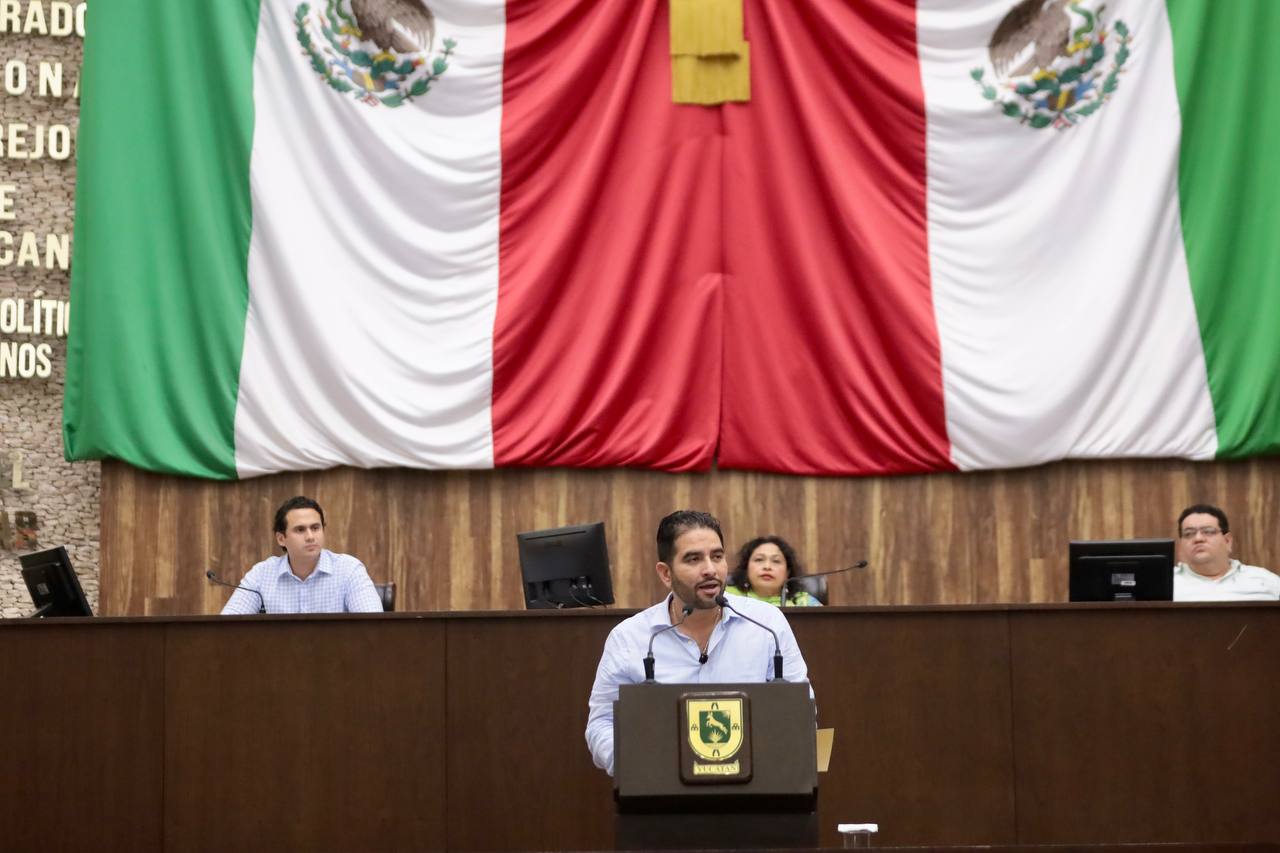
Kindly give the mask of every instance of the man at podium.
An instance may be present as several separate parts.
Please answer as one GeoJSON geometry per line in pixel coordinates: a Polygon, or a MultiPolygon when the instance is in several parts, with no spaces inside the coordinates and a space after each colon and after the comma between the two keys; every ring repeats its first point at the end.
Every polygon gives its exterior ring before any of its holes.
{"type": "Polygon", "coordinates": [[[590,697],[586,737],[595,765],[614,775],[614,708],[620,685],[646,682],[646,660],[652,652],[652,676],[659,683],[753,683],[769,681],[773,674],[776,635],[783,662],[784,680],[807,683],[807,667],[782,610],[766,603],[741,597],[727,602],[723,595],[728,569],[723,537],[718,519],[706,512],[681,510],[664,517],[658,526],[656,572],[669,593],[664,600],[616,625],[606,641],[590,697]]]}

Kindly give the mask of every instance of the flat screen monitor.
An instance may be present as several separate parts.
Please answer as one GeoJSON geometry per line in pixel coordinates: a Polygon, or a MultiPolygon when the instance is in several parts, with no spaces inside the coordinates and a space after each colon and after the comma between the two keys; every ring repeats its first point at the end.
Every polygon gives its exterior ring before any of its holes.
{"type": "Polygon", "coordinates": [[[591,607],[614,603],[604,525],[601,521],[590,524],[527,532],[517,534],[518,548],[527,609],[591,607]]]}
{"type": "Polygon", "coordinates": [[[32,617],[88,617],[93,615],[89,605],[64,547],[60,546],[53,549],[20,556],[21,573],[32,601],[37,608],[32,617]]]}
{"type": "Polygon", "coordinates": [[[1174,541],[1170,539],[1147,539],[1112,541],[1071,541],[1069,547],[1069,600],[1073,602],[1150,601],[1172,601],[1173,594],[1174,541]]]}

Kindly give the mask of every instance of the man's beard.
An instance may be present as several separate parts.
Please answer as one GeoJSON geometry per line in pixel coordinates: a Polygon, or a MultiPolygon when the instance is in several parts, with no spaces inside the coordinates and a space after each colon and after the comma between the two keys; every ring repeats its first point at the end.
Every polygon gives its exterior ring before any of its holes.
{"type": "MultiPolygon", "coordinates": [[[[717,606],[713,597],[706,598],[698,594],[696,586],[691,586],[678,581],[673,576],[672,581],[672,591],[678,600],[697,609],[711,609],[717,606]]],[[[723,583],[720,583],[719,592],[723,592],[723,583]]]]}

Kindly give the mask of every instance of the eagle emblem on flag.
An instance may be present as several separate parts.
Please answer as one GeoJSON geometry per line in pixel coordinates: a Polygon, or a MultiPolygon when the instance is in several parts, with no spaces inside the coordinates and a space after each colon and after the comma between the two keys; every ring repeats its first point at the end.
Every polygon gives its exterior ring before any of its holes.
{"type": "Polygon", "coordinates": [[[421,0],[317,0],[315,8],[307,1],[295,8],[296,35],[304,56],[314,70],[336,93],[352,95],[355,99],[370,106],[399,107],[427,94],[447,70],[457,43],[445,37],[433,57],[432,51],[436,33],[435,17],[421,0]]]}
{"type": "Polygon", "coordinates": [[[1110,28],[1103,19],[1104,4],[1090,10],[1082,0],[1021,0],[1000,20],[989,42],[987,65],[973,68],[970,73],[984,97],[1002,114],[1034,129],[1068,130],[1101,109],[1116,92],[1129,57],[1133,36],[1127,25],[1117,18],[1110,28]]]}

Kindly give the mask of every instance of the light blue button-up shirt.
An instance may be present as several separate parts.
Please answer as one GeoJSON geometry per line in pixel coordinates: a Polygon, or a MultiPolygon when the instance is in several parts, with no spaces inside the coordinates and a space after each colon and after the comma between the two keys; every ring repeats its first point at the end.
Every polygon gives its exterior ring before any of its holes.
{"type": "MultiPolygon", "coordinates": [[[[702,652],[697,643],[677,630],[663,632],[654,642],[655,680],[661,683],[760,683],[771,679],[773,672],[774,641],[770,633],[725,608],[708,642],[706,664],[699,663],[702,652]]],[[[590,697],[586,738],[595,765],[614,775],[614,702],[618,699],[620,685],[642,683],[645,679],[643,662],[653,633],[670,625],[669,598],[616,625],[606,642],[590,697]]],[[[772,605],[749,598],[733,598],[730,605],[777,632],[783,656],[784,679],[790,682],[808,682],[807,667],[783,612],[772,605]]]]}
{"type": "MultiPolygon", "coordinates": [[[[260,592],[268,613],[383,612],[382,603],[364,565],[351,555],[337,554],[326,549],[321,551],[315,570],[303,581],[293,574],[286,554],[272,557],[257,564],[241,579],[240,586],[260,592]]],[[[220,612],[224,615],[255,614],[259,612],[259,597],[241,588],[235,591],[220,612]]]]}

